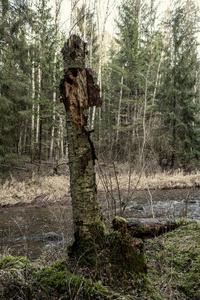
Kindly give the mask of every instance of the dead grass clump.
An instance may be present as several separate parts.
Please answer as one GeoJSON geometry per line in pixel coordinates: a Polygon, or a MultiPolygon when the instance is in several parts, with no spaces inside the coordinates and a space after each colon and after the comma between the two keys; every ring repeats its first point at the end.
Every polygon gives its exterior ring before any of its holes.
{"type": "Polygon", "coordinates": [[[98,171],[98,187],[101,189],[105,188],[105,185],[109,186],[113,190],[117,188],[118,182],[121,190],[125,190],[130,189],[130,190],[159,189],[187,188],[200,187],[200,173],[194,174],[186,174],[182,171],[178,170],[172,174],[169,172],[160,172],[153,175],[147,175],[143,172],[139,173],[134,172],[134,169],[131,169],[128,165],[126,166],[118,164],[112,164],[110,165],[101,167],[100,165],[98,171]]]}
{"type": "Polygon", "coordinates": [[[39,201],[44,202],[54,202],[65,197],[69,196],[69,178],[63,175],[59,176],[55,175],[56,176],[47,176],[41,177],[37,176],[33,176],[33,178],[23,182],[19,182],[13,177],[9,180],[4,183],[1,188],[0,201],[0,205],[3,206],[21,204],[29,204],[34,203],[38,198],[38,205],[39,201]]]}
{"type": "MultiPolygon", "coordinates": [[[[98,165],[97,170],[97,185],[99,191],[108,194],[114,193],[115,194],[125,193],[130,196],[135,190],[150,190],[163,189],[186,188],[200,187],[200,173],[184,175],[184,172],[178,171],[172,174],[168,173],[156,173],[158,174],[146,176],[143,171],[139,174],[134,172],[128,165],[113,164],[102,166],[98,165]]],[[[5,182],[1,187],[0,202],[0,206],[6,206],[19,204],[23,205],[34,204],[32,205],[51,204],[66,198],[70,199],[70,180],[69,176],[62,175],[46,176],[35,176],[30,179],[19,182],[13,177],[5,182]]]]}

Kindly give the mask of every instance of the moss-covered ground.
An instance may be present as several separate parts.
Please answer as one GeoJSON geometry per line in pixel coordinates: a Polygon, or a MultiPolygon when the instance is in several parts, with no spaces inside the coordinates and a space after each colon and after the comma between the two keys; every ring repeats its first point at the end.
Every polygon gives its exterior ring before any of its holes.
{"type": "Polygon", "coordinates": [[[154,288],[160,291],[160,293],[164,299],[181,299],[200,300],[200,223],[180,227],[176,230],[151,240],[147,240],[146,249],[147,261],[149,266],[148,275],[152,282],[154,288]]]}
{"type": "Polygon", "coordinates": [[[91,264],[81,264],[81,259],[70,259],[56,262],[50,266],[34,266],[27,258],[6,256],[0,260],[0,299],[78,299],[122,299],[126,300],[135,299],[200,299],[200,225],[196,224],[191,224],[179,228],[162,236],[149,240],[145,241],[146,247],[146,260],[138,253],[138,260],[141,259],[141,264],[147,263],[148,272],[134,272],[134,268],[138,263],[131,260],[131,256],[128,255],[131,249],[121,237],[118,232],[106,236],[104,245],[95,246],[97,257],[93,260],[91,264]],[[124,249],[122,254],[121,252],[122,247],[124,249]]]}

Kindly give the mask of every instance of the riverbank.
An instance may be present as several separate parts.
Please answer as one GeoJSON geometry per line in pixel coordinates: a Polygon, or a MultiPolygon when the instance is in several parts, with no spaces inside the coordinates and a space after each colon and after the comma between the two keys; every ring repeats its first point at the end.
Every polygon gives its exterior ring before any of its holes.
{"type": "MultiPolygon", "coordinates": [[[[106,197],[116,195],[120,199],[124,194],[129,201],[134,195],[134,191],[147,190],[147,191],[169,189],[181,189],[185,188],[190,189],[200,187],[200,173],[194,174],[185,174],[182,172],[177,172],[173,174],[167,173],[159,173],[150,176],[146,176],[143,174],[134,174],[128,175],[128,171],[118,167],[118,170],[111,170],[112,172],[103,171],[98,169],[97,176],[97,186],[100,197],[106,197]]],[[[51,175],[51,176],[35,174],[30,178],[19,181],[17,177],[11,176],[1,185],[0,202],[0,207],[6,207],[18,205],[19,206],[29,205],[40,206],[50,205],[58,203],[64,204],[71,201],[70,192],[70,180],[69,175],[51,175]]]]}
{"type": "Polygon", "coordinates": [[[66,257],[55,262],[49,265],[43,263],[38,265],[31,263],[26,257],[15,257],[9,256],[0,258],[0,282],[1,280],[0,295],[1,299],[9,299],[13,298],[28,299],[86,299],[90,300],[95,299],[110,299],[127,300],[140,299],[153,300],[190,299],[197,300],[200,296],[199,267],[200,261],[200,225],[193,223],[188,225],[182,226],[173,231],[153,239],[149,239],[145,241],[146,245],[147,274],[129,274],[124,271],[118,274],[112,272],[112,265],[116,263],[114,259],[110,260],[104,270],[100,257],[103,253],[98,253],[97,265],[93,268],[77,264],[73,266],[73,261],[68,260],[66,257]]]}

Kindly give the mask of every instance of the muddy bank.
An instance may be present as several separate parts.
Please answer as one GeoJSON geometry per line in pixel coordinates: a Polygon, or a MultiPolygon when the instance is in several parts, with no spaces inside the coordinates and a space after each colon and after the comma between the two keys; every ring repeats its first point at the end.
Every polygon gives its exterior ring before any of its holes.
{"type": "Polygon", "coordinates": [[[66,205],[69,203],[71,203],[71,198],[66,196],[60,198],[54,199],[49,195],[45,194],[41,194],[41,195],[34,197],[36,198],[30,199],[30,197],[27,201],[22,197],[17,197],[17,201],[13,202],[12,199],[10,203],[3,201],[3,203],[0,203],[0,209],[11,208],[16,207],[47,207],[57,205],[62,205],[60,206],[66,205]]]}

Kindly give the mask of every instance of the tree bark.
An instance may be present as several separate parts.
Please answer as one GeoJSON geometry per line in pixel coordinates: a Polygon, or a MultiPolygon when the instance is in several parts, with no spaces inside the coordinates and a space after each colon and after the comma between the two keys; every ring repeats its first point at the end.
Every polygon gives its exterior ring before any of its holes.
{"type": "MultiPolygon", "coordinates": [[[[33,58],[32,65],[32,96],[32,108],[31,125],[31,163],[33,162],[34,158],[34,147],[35,149],[34,145],[35,129],[35,71],[34,60],[33,58]]],[[[34,32],[33,34],[33,40],[34,38],[34,32]]]]}
{"type": "Polygon", "coordinates": [[[121,124],[121,116],[120,118],[121,110],[122,98],[123,92],[123,88],[124,76],[122,75],[121,79],[121,83],[120,94],[118,107],[117,122],[117,130],[116,137],[116,141],[118,144],[119,132],[119,128],[121,124]]]}
{"type": "MultiPolygon", "coordinates": [[[[99,30],[100,44],[99,62],[98,69],[98,75],[97,82],[100,87],[100,97],[102,93],[102,82],[101,73],[102,65],[103,49],[103,45],[105,34],[105,30],[106,24],[109,14],[109,10],[110,0],[107,1],[106,12],[105,17],[103,23],[103,28],[101,32],[100,27],[99,20],[98,23],[99,30]]],[[[91,124],[91,128],[93,131],[94,127],[96,111],[96,107],[94,106],[93,108],[91,124]]],[[[99,117],[99,123],[101,123],[101,117],[99,117]]],[[[99,18],[99,12],[97,12],[98,16],[99,18]]],[[[99,127],[101,127],[100,124],[99,127]]],[[[101,115],[100,113],[99,116],[101,115]]],[[[100,5],[99,6],[100,8],[100,5]]]]}
{"type": "MultiPolygon", "coordinates": [[[[0,0],[0,24],[2,24],[3,9],[3,5],[2,0],[0,0]]],[[[3,63],[2,62],[2,51],[0,47],[0,72],[2,72],[3,63]]],[[[0,83],[0,97],[1,95],[1,81],[0,83]]]]}
{"type": "Polygon", "coordinates": [[[99,94],[99,87],[94,84],[92,70],[85,68],[85,54],[87,53],[86,44],[77,35],[72,35],[64,46],[62,50],[64,61],[65,76],[63,80],[61,80],[60,87],[61,100],[64,104],[66,112],[67,126],[68,151],[70,174],[70,183],[72,202],[75,233],[75,242],[89,238],[92,234],[94,227],[101,224],[102,226],[100,206],[97,197],[97,191],[94,166],[95,164],[95,152],[93,144],[90,138],[90,132],[85,129],[87,123],[87,119],[84,114],[84,110],[95,105],[96,106],[101,107],[101,100],[99,94]]]}
{"type": "Polygon", "coordinates": [[[41,67],[39,63],[38,70],[38,98],[37,111],[36,126],[36,143],[38,146],[39,138],[40,122],[40,106],[41,90],[41,67]]]}

